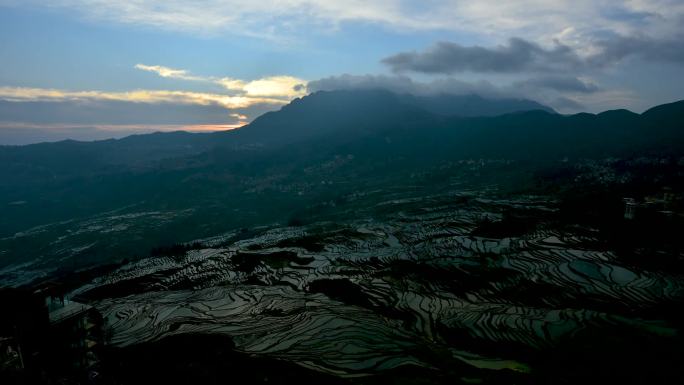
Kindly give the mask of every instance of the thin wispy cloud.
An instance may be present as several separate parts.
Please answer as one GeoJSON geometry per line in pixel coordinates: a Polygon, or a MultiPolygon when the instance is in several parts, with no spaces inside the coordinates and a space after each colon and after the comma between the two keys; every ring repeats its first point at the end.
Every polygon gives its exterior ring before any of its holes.
{"type": "Polygon", "coordinates": [[[0,87],[0,99],[17,102],[26,101],[61,101],[65,100],[74,101],[102,100],[152,104],[161,103],[208,105],[215,105],[224,107],[228,109],[235,109],[246,108],[256,104],[262,104],[281,105],[287,103],[281,99],[261,97],[232,96],[219,94],[183,91],[149,90],[136,90],[125,92],[88,91],[74,91],[54,89],[15,87],[0,87]]]}
{"type": "Polygon", "coordinates": [[[243,114],[235,113],[231,113],[230,116],[237,119],[241,121],[246,121],[248,118],[248,116],[243,114]]]}
{"type": "Polygon", "coordinates": [[[197,81],[204,81],[205,79],[201,77],[189,75],[188,71],[184,70],[172,69],[172,68],[156,65],[151,66],[142,64],[136,64],[134,68],[141,70],[155,73],[160,76],[166,78],[180,79],[184,80],[197,81]]]}
{"type": "Polygon", "coordinates": [[[226,131],[242,127],[245,123],[227,124],[194,124],[190,125],[186,124],[114,124],[116,125],[107,124],[41,124],[21,122],[0,122],[0,129],[31,129],[52,131],[77,130],[91,130],[123,132],[129,134],[144,132],[153,132],[157,131],[162,132],[180,131],[199,132],[203,132],[226,131]]]}
{"type": "Polygon", "coordinates": [[[216,84],[237,95],[249,98],[279,98],[287,101],[306,95],[306,87],[307,81],[302,79],[291,76],[272,76],[251,80],[245,80],[228,77],[207,77],[191,75],[189,71],[180,69],[175,69],[158,65],[135,64],[134,68],[155,73],[161,77],[203,82],[216,84]]]}
{"type": "MultiPolygon", "coordinates": [[[[249,80],[196,75],[186,70],[157,65],[135,64],[135,69],[152,73],[163,78],[205,83],[221,88],[224,92],[204,92],[181,90],[161,90],[139,89],[126,91],[84,90],[71,90],[51,88],[0,86],[0,105],[8,115],[0,119],[13,127],[25,127],[21,123],[42,124],[59,122],[75,128],[84,122],[92,127],[103,125],[98,123],[111,122],[115,126],[137,127],[138,122],[152,122],[156,128],[158,122],[164,122],[167,127],[175,119],[182,121],[198,122],[192,130],[198,130],[198,126],[206,126],[208,130],[235,128],[249,123],[251,119],[265,112],[276,109],[307,92],[306,81],[290,76],[275,76],[249,80]],[[31,107],[23,108],[19,104],[32,105],[43,102],[50,104],[39,106],[41,113],[31,113],[31,107]],[[99,116],[100,121],[93,121],[93,115],[99,116]],[[14,104],[1,105],[2,101],[14,104]],[[189,106],[182,110],[179,106],[189,106]]],[[[186,123],[181,127],[191,127],[186,123]]]]}
{"type": "Polygon", "coordinates": [[[631,0],[618,2],[611,0],[524,0],[508,2],[493,0],[466,1],[460,0],[438,0],[426,2],[409,2],[402,0],[287,0],[242,1],[238,0],[208,0],[200,2],[169,0],[162,2],[151,0],[47,0],[0,0],[0,4],[11,5],[31,4],[56,9],[67,9],[87,20],[135,25],[196,34],[230,34],[272,39],[288,35],[305,35],[313,28],[321,30],[338,28],[345,23],[361,22],[381,25],[398,30],[436,30],[472,32],[489,37],[495,41],[512,36],[531,38],[543,43],[551,42],[565,31],[566,44],[574,45],[588,42],[595,31],[606,31],[626,36],[642,33],[664,36],[678,28],[684,11],[684,3],[678,0],[631,0]]]}
{"type": "Polygon", "coordinates": [[[85,141],[102,140],[126,137],[135,134],[141,134],[157,132],[169,132],[180,131],[204,133],[233,130],[240,127],[244,124],[216,124],[212,125],[192,124],[118,124],[114,125],[100,124],[40,124],[20,122],[6,122],[0,121],[0,142],[4,145],[25,145],[40,142],[53,142],[68,139],[85,141]]]}
{"type": "Polygon", "coordinates": [[[388,76],[384,75],[346,75],[326,77],[309,83],[308,88],[310,92],[337,90],[373,90],[382,89],[402,94],[425,95],[453,94],[460,95],[474,94],[490,98],[523,98],[535,100],[548,105],[564,113],[576,112],[585,108],[585,105],[593,105],[601,109],[607,109],[614,105],[632,105],[638,100],[638,95],[628,90],[605,90],[590,79],[567,76],[549,76],[533,77],[504,84],[494,84],[488,81],[465,81],[450,77],[441,77],[426,81],[416,81],[409,77],[401,75],[388,76]]]}
{"type": "Polygon", "coordinates": [[[242,89],[248,96],[259,97],[283,97],[292,99],[306,94],[306,86],[307,82],[301,79],[289,76],[274,76],[255,80],[245,83],[242,89]]]}
{"type": "Polygon", "coordinates": [[[597,92],[601,90],[599,86],[590,80],[587,80],[571,76],[566,76],[558,75],[556,76],[545,76],[528,79],[515,83],[515,88],[525,88],[548,89],[563,92],[570,92],[586,94],[597,92]]]}

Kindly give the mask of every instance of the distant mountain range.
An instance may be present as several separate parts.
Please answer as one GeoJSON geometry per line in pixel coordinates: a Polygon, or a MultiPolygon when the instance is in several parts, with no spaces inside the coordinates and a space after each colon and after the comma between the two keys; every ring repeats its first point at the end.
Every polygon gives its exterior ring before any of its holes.
{"type": "MultiPolygon", "coordinates": [[[[506,99],[489,100],[475,95],[456,96],[448,95],[420,97],[409,95],[399,95],[386,91],[320,91],[292,102],[278,111],[264,114],[249,125],[237,130],[207,134],[178,132],[133,135],[117,140],[104,140],[91,142],[67,141],[44,143],[22,147],[0,147],[0,160],[6,161],[5,168],[20,163],[26,166],[44,166],[59,174],[63,173],[71,174],[117,164],[140,166],[150,161],[198,154],[216,146],[225,146],[235,149],[243,148],[274,147],[326,137],[332,144],[344,139],[351,140],[373,132],[380,132],[420,121],[430,125],[450,117],[492,116],[515,112],[537,110],[553,113],[552,109],[529,100],[506,99]]],[[[28,130],[33,139],[41,136],[33,130],[28,130]]]]}
{"type": "MultiPolygon", "coordinates": [[[[0,145],[21,145],[70,139],[84,141],[102,140],[112,138],[122,138],[132,134],[131,128],[125,128],[133,122],[138,125],[137,129],[151,133],[154,126],[220,124],[225,121],[225,110],[221,108],[209,108],[186,106],[170,109],[166,106],[143,106],[133,103],[109,103],[105,105],[94,103],[85,105],[69,102],[9,102],[0,100],[0,145]],[[11,122],[23,122],[30,116],[31,123],[19,124],[11,122]],[[104,125],[106,129],[98,128],[104,125]],[[116,127],[122,127],[117,132],[116,127]]],[[[553,112],[550,108],[529,100],[515,99],[485,99],[476,95],[442,95],[417,97],[410,95],[393,95],[384,91],[346,92],[339,91],[334,93],[321,92],[303,99],[303,103],[298,107],[309,108],[316,106],[320,110],[326,103],[339,104],[338,108],[343,108],[351,112],[359,108],[358,102],[364,102],[371,106],[386,103],[383,99],[393,99],[390,103],[401,103],[404,109],[411,106],[442,116],[494,116],[513,112],[539,109],[553,112]]]]}
{"type": "MultiPolygon", "coordinates": [[[[381,91],[325,91],[297,99],[280,110],[264,114],[246,127],[230,131],[199,134],[180,132],[134,135],[121,139],[90,142],[67,141],[21,146],[0,146],[0,239],[35,226],[96,215],[114,210],[193,212],[183,225],[174,222],[171,228],[160,227],[144,236],[123,233],[134,250],[204,236],[226,228],[284,219],[293,212],[374,186],[381,188],[405,184],[416,175],[439,175],[432,171],[465,161],[488,159],[517,164],[489,173],[490,183],[511,180],[536,167],[546,167],[554,162],[572,162],[582,159],[626,158],[642,156],[684,156],[684,101],[658,106],[639,115],[622,109],[598,114],[559,115],[543,105],[523,100],[488,100],[473,96],[449,96],[418,97],[381,91]]],[[[441,183],[452,176],[446,170],[435,180],[424,179],[423,184],[441,183]]],[[[7,249],[14,253],[26,252],[24,244],[7,249]]],[[[0,240],[0,262],[22,256],[4,257],[0,240]]]]}
{"type": "Polygon", "coordinates": [[[236,140],[243,143],[254,142],[265,144],[285,144],[327,135],[350,137],[372,132],[378,132],[395,127],[404,125],[409,122],[437,120],[449,117],[463,117],[494,116],[518,112],[537,110],[556,113],[550,108],[529,100],[507,99],[485,99],[476,95],[451,95],[425,96],[401,95],[381,90],[320,91],[292,102],[278,111],[266,113],[247,126],[235,131],[236,140]]]}
{"type": "Polygon", "coordinates": [[[49,172],[53,177],[105,170],[115,166],[142,168],[164,159],[192,156],[220,147],[227,152],[256,152],[300,143],[305,147],[316,141],[315,148],[330,148],[341,145],[366,147],[379,137],[393,139],[395,145],[377,151],[398,151],[418,152],[426,150],[433,156],[441,150],[462,157],[539,157],[608,156],[654,148],[681,148],[683,136],[681,128],[684,115],[684,101],[656,107],[640,115],[624,110],[609,111],[599,114],[584,113],[568,116],[556,114],[552,109],[532,101],[507,99],[491,100],[472,95],[462,96],[447,95],[423,97],[395,94],[385,91],[321,91],[293,101],[278,111],[266,113],[240,129],[213,133],[196,133],[176,132],[133,135],[121,139],[89,142],[66,141],[15,147],[0,146],[0,186],[30,171],[49,172]]]}

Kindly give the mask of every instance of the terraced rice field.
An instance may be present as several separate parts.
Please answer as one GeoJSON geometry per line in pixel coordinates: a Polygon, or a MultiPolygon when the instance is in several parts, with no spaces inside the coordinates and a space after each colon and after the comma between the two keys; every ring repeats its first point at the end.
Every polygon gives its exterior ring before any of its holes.
{"type": "Polygon", "coordinates": [[[591,235],[591,229],[563,230],[544,220],[546,213],[554,213],[554,203],[530,196],[515,201],[490,199],[475,193],[381,202],[372,209],[384,213],[366,220],[362,211],[356,220],[339,223],[322,222],[300,227],[279,227],[263,229],[255,236],[231,242],[234,234],[200,241],[204,247],[178,256],[146,259],[126,266],[83,287],[72,294],[88,299],[103,313],[110,331],[110,343],[116,346],[129,346],[175,334],[206,333],[229,335],[239,351],[290,361],[320,371],[346,377],[371,375],[408,364],[435,369],[457,364],[492,370],[536,371],[534,355],[554,350],[581,333],[623,329],[632,335],[665,337],[679,334],[678,328],[656,316],[655,310],[680,303],[684,295],[684,276],[634,267],[602,247],[591,235]],[[541,219],[534,227],[502,236],[481,235],[482,224],[496,222],[512,210],[541,219]]]}

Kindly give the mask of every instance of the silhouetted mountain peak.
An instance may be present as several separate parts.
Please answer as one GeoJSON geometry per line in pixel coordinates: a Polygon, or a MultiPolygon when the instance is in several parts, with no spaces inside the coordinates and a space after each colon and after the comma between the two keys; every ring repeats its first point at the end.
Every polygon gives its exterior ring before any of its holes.
{"type": "Polygon", "coordinates": [[[397,123],[430,118],[432,114],[418,107],[402,102],[397,95],[387,91],[378,90],[348,91],[319,91],[293,101],[278,111],[266,113],[248,125],[235,131],[236,140],[243,142],[253,141],[268,144],[284,144],[304,140],[324,135],[343,135],[361,130],[373,130],[382,129],[397,123]]]}
{"type": "Polygon", "coordinates": [[[641,115],[648,118],[667,118],[684,117],[684,99],[676,102],[660,105],[647,110],[641,115]]]}
{"type": "Polygon", "coordinates": [[[638,114],[626,109],[617,109],[613,110],[609,110],[599,113],[598,116],[606,117],[621,118],[634,118],[638,116],[638,114]]]}
{"type": "Polygon", "coordinates": [[[438,94],[440,95],[426,96],[403,95],[402,100],[407,103],[417,106],[427,111],[437,115],[450,116],[475,117],[480,116],[495,116],[524,111],[540,110],[555,114],[554,110],[537,102],[525,99],[501,98],[485,98],[479,95],[473,94],[460,95],[448,94],[438,94]]]}
{"type": "Polygon", "coordinates": [[[429,96],[420,96],[405,94],[397,94],[386,90],[376,89],[374,90],[347,90],[319,91],[293,101],[279,110],[262,115],[249,125],[237,130],[233,134],[239,142],[257,142],[265,144],[286,144],[324,135],[348,135],[352,133],[380,131],[406,123],[424,121],[438,121],[446,117],[458,117],[495,116],[524,111],[544,111],[548,113],[556,113],[552,109],[533,101],[521,99],[487,99],[477,95],[457,95],[445,94],[429,96]]]}

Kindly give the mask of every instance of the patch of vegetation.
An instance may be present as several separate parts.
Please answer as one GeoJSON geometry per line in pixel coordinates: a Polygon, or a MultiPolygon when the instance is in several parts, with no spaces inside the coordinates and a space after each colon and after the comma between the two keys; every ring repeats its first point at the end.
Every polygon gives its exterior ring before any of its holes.
{"type": "Polygon", "coordinates": [[[178,243],[168,246],[164,246],[156,247],[150,250],[149,255],[151,257],[181,257],[186,255],[188,251],[200,249],[204,247],[202,243],[198,242],[194,242],[192,243],[178,243]]]}
{"type": "Polygon", "coordinates": [[[294,263],[300,265],[306,265],[312,262],[314,258],[308,257],[299,257],[297,253],[289,251],[277,251],[279,252],[267,253],[243,253],[241,252],[234,255],[231,260],[236,266],[236,270],[245,273],[252,273],[259,265],[264,264],[274,269],[279,269],[287,267],[294,263]]]}
{"type": "Polygon", "coordinates": [[[504,213],[502,220],[493,220],[489,218],[484,218],[470,234],[474,236],[499,239],[513,237],[521,237],[535,230],[537,226],[538,218],[530,216],[521,216],[508,213],[504,213]]]}
{"type": "Polygon", "coordinates": [[[307,235],[302,237],[296,238],[292,238],[286,239],[281,241],[276,244],[277,247],[295,247],[302,248],[310,252],[322,252],[325,247],[324,239],[318,235],[307,235]]]}
{"type": "Polygon", "coordinates": [[[313,293],[322,293],[333,299],[340,301],[349,305],[354,305],[367,308],[371,308],[372,306],[367,296],[359,286],[346,279],[320,279],[314,281],[309,284],[308,290],[313,293]]]}

